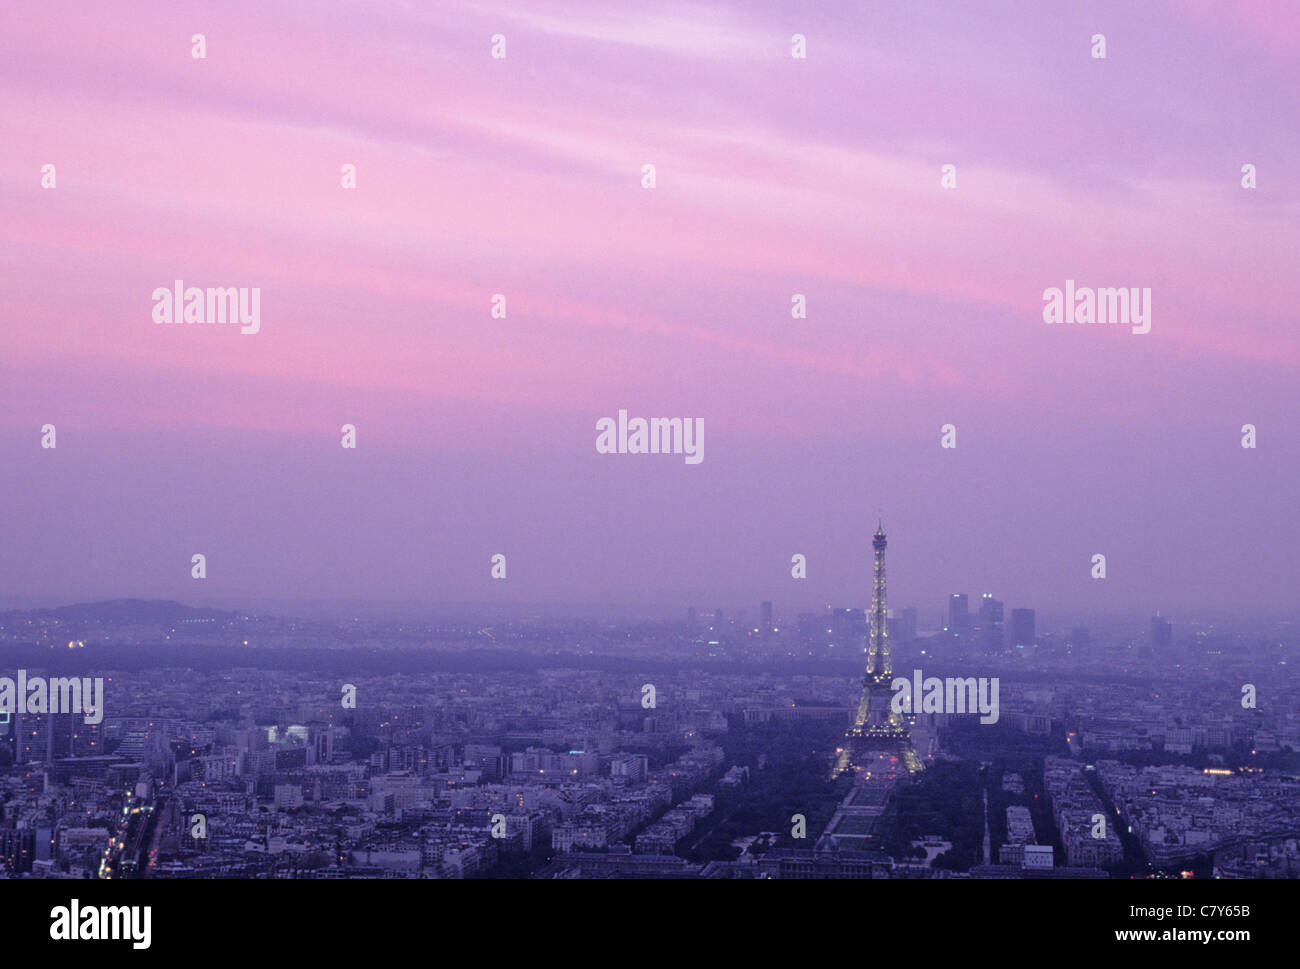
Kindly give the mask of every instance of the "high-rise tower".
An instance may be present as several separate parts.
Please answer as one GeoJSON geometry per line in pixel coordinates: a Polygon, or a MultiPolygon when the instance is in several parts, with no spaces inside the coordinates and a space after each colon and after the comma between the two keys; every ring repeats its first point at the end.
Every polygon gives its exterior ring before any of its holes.
{"type": "Polygon", "coordinates": [[[888,635],[886,593],[885,551],[888,542],[880,522],[871,542],[874,552],[872,601],[869,616],[869,637],[866,670],[862,680],[862,693],[853,723],[846,733],[844,745],[838,752],[834,775],[838,776],[849,769],[868,771],[884,769],[901,761],[910,774],[921,770],[922,764],[912,745],[907,721],[902,714],[894,711],[892,701],[895,694],[891,687],[893,672],[888,635]]]}
{"type": "Polygon", "coordinates": [[[878,527],[872,542],[874,552],[872,605],[869,617],[870,634],[867,668],[867,675],[875,674],[891,679],[892,667],[889,649],[887,619],[885,569],[884,556],[887,540],[879,520],[878,527]]]}

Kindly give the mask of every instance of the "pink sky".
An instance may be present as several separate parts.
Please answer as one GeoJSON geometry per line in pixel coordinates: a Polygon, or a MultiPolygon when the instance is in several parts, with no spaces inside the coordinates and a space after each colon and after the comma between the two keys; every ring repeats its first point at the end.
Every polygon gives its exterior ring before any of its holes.
{"type": "Polygon", "coordinates": [[[0,15],[0,272],[7,294],[0,375],[0,496],[15,515],[1,543],[0,587],[14,595],[199,595],[187,569],[192,550],[212,560],[203,594],[373,598],[858,604],[867,594],[869,525],[886,509],[899,602],[937,609],[947,591],[993,591],[1012,605],[1098,610],[1291,605],[1295,585],[1297,332],[1299,8],[1289,3],[663,3],[107,4],[9,1],[0,15]],[[153,324],[150,292],[179,278],[194,286],[260,286],[262,332],[153,324]],[[707,460],[596,455],[594,422],[618,412],[705,418],[707,460]],[[1070,278],[1082,285],[1151,287],[1153,330],[1044,325],[1041,292],[1070,278]],[[485,563],[498,550],[510,556],[510,579],[493,585],[485,563]],[[1090,581],[1088,558],[1108,553],[1112,578],[1090,581]],[[793,551],[811,559],[805,584],[788,578],[793,551]],[[958,450],[939,450],[939,425],[958,425],[958,450]],[[358,451],[338,448],[342,423],[358,425],[358,451]],[[56,452],[37,446],[45,422],[59,427],[56,452]],[[1260,428],[1257,451],[1238,447],[1245,422],[1260,428]],[[809,318],[791,319],[790,294],[807,294],[809,318]],[[794,32],[808,36],[807,60],[788,56],[794,32]],[[490,319],[489,298],[507,295],[508,319],[490,319]],[[940,166],[957,165],[957,190],[940,188],[940,166]],[[1089,57],[1092,34],[1106,34],[1108,59],[1089,57]],[[357,165],[358,188],[339,187],[342,164],[357,165]],[[1240,166],[1257,165],[1258,189],[1242,189],[1240,166]],[[207,59],[190,57],[191,34],[206,35],[207,59]],[[494,33],[507,36],[505,60],[488,56],[494,33]],[[45,163],[57,165],[58,188],[40,188],[45,163]],[[657,166],[657,188],[640,187],[645,162],[657,166]]]}

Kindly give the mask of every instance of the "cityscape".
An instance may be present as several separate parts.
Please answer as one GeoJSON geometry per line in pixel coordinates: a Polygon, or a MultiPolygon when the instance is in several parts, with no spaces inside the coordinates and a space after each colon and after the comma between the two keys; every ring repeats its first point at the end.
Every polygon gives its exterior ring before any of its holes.
{"type": "Polygon", "coordinates": [[[1281,620],[1179,625],[1156,612],[1148,623],[1041,629],[1034,608],[1011,609],[990,593],[950,595],[945,611],[888,607],[884,526],[877,526],[871,604],[784,615],[768,600],[751,612],[688,608],[679,620],[486,619],[470,616],[424,621],[297,619],[132,600],[0,613],[0,653],[28,679],[92,666],[106,682],[102,708],[95,718],[14,703],[0,727],[0,865],[8,878],[118,879],[813,878],[1286,878],[1300,876],[1300,696],[1294,688],[1295,625],[1281,620]],[[892,704],[898,674],[916,667],[971,687],[969,707],[892,704]],[[994,682],[995,705],[975,707],[976,677],[994,682]]]}
{"type": "Polygon", "coordinates": [[[1300,0],[659,0],[300,0],[155,3],[5,0],[0,9],[0,817],[6,942],[54,947],[53,959],[120,951],[373,960],[394,934],[537,959],[539,928],[582,936],[569,951],[661,958],[679,924],[735,961],[785,935],[905,959],[1070,956],[1092,944],[1288,941],[1285,883],[1300,877],[1300,422],[1296,422],[1300,264],[1300,0]]]}

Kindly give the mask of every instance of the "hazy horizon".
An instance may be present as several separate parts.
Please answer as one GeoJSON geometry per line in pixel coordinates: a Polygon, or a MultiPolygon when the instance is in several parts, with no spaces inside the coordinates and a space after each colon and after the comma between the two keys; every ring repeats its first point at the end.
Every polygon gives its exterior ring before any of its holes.
{"type": "MultiPolygon", "coordinates": [[[[684,622],[688,605],[658,603],[502,602],[470,601],[336,600],[203,597],[187,596],[174,599],[158,599],[126,596],[107,598],[73,597],[0,597],[0,612],[48,610],[126,601],[154,603],[174,602],[186,608],[209,609],[275,618],[340,621],[354,617],[366,620],[445,621],[473,618],[501,618],[509,621],[540,620],[597,620],[613,622],[684,622]]],[[[1035,608],[1037,628],[1042,632],[1065,632],[1079,625],[1092,629],[1130,626],[1145,636],[1152,612],[1075,613],[1044,611],[1031,604],[1004,602],[1008,619],[1012,608],[1035,608]]],[[[1159,611],[1173,623],[1176,639],[1192,629],[1230,624],[1245,632],[1260,624],[1274,625],[1300,622],[1300,613],[1245,610],[1215,612],[1204,610],[1180,614],[1159,611]]],[[[698,624],[707,625],[715,608],[721,608],[728,623],[740,617],[758,624],[761,602],[696,604],[698,624]]],[[[801,614],[833,608],[863,608],[859,602],[808,604],[774,602],[774,618],[789,625],[801,614]]],[[[905,608],[917,608],[919,634],[939,633],[945,622],[944,610],[904,601],[890,608],[895,617],[905,608]]]]}

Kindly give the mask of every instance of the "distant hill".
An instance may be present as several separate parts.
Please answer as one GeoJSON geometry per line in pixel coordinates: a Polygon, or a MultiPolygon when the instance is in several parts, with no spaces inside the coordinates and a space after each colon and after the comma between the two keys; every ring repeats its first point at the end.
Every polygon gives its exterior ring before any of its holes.
{"type": "Polygon", "coordinates": [[[138,624],[168,625],[184,620],[203,619],[230,620],[241,614],[209,608],[196,608],[169,600],[119,599],[106,601],[72,604],[60,607],[29,610],[9,610],[1,614],[7,616],[17,616],[73,622],[108,622],[118,624],[138,624]]]}

